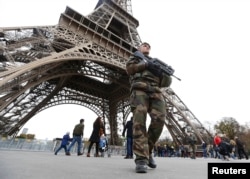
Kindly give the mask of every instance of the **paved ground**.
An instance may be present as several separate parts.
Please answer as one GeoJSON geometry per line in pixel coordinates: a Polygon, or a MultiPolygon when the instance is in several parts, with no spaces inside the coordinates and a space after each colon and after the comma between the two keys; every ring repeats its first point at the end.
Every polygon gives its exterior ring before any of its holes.
{"type": "MultiPolygon", "coordinates": [[[[78,156],[74,154],[70,156],[66,156],[61,153],[54,155],[53,153],[43,152],[19,151],[12,151],[0,150],[0,179],[70,179],[74,178],[85,179],[135,179],[139,178],[150,179],[203,179],[207,179],[207,162],[228,162],[226,161],[222,161],[218,159],[208,159],[198,158],[195,160],[188,158],[162,158],[156,157],[155,159],[158,166],[156,169],[149,169],[147,174],[141,174],[135,173],[135,167],[134,160],[130,159],[124,159],[123,156],[115,156],[100,158],[82,156],[78,156]]],[[[249,160],[232,160],[228,161],[231,162],[249,162],[249,160]]]]}

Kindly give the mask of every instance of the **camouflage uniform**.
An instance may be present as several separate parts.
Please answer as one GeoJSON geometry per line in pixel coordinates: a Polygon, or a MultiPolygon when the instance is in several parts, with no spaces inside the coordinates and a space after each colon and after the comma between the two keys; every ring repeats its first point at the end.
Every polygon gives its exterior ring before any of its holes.
{"type": "MultiPolygon", "coordinates": [[[[164,122],[166,117],[166,112],[165,101],[160,89],[162,80],[162,76],[160,77],[156,76],[151,72],[147,69],[145,61],[132,55],[126,65],[127,73],[130,77],[131,91],[130,98],[130,102],[131,110],[133,114],[133,151],[136,157],[134,161],[144,161],[147,163],[152,152],[155,144],[159,138],[162,132],[164,126],[164,122]],[[146,121],[147,113],[149,113],[151,120],[148,130],[146,128],[146,121]]],[[[171,77],[167,76],[168,86],[171,84],[171,77]]]]}
{"type": "Polygon", "coordinates": [[[196,144],[197,140],[196,136],[192,133],[190,133],[188,138],[190,153],[190,157],[193,159],[197,158],[196,157],[196,144]]]}

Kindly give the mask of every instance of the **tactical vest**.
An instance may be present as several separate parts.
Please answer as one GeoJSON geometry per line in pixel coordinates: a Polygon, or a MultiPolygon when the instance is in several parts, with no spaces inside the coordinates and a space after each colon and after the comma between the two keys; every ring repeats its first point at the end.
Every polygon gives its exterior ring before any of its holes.
{"type": "Polygon", "coordinates": [[[145,91],[154,92],[161,92],[160,88],[163,87],[169,87],[172,82],[172,78],[170,76],[163,74],[161,80],[160,78],[153,75],[150,71],[146,70],[145,70],[141,73],[135,73],[135,74],[130,76],[130,80],[131,88],[134,89],[140,89],[145,91]]]}

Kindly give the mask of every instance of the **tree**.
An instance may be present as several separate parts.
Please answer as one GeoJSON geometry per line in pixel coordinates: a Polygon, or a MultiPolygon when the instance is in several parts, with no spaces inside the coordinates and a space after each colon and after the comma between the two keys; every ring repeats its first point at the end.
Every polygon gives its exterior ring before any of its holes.
{"type": "Polygon", "coordinates": [[[240,126],[239,124],[234,118],[230,117],[226,117],[222,118],[222,120],[218,122],[214,125],[214,129],[219,133],[226,134],[226,136],[230,139],[234,139],[234,137],[238,134],[240,130],[240,126]]]}

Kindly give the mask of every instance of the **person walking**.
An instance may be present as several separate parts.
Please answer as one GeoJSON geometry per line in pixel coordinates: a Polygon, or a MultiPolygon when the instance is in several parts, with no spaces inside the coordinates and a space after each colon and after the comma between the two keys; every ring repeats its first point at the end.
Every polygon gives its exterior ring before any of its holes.
{"type": "Polygon", "coordinates": [[[172,78],[163,72],[161,66],[154,63],[154,59],[148,56],[150,52],[151,47],[148,43],[144,42],[139,46],[137,50],[129,59],[126,64],[126,71],[129,76],[131,89],[130,90],[130,104],[131,110],[133,114],[133,151],[135,155],[135,162],[136,166],[135,169],[136,173],[147,173],[147,165],[151,168],[156,168],[156,164],[154,160],[152,155],[154,146],[161,134],[164,126],[164,122],[166,119],[166,106],[164,98],[160,88],[163,87],[169,87],[172,81],[172,78]],[[147,114],[149,114],[151,121],[149,126],[147,130],[146,122],[147,114]]]}
{"type": "Polygon", "coordinates": [[[196,159],[196,145],[197,139],[194,133],[192,132],[191,131],[188,135],[188,140],[190,152],[190,158],[192,159],[196,159]]]}
{"type": "Polygon", "coordinates": [[[214,147],[213,143],[211,144],[209,144],[208,147],[208,151],[210,158],[215,158],[214,153],[214,147]]]}
{"type": "Polygon", "coordinates": [[[133,145],[133,117],[130,117],[132,118],[128,121],[127,122],[123,130],[122,135],[124,138],[125,136],[125,132],[127,132],[126,135],[126,152],[127,152],[125,157],[123,158],[126,159],[133,159],[133,147],[132,149],[133,145]]]}
{"type": "Polygon", "coordinates": [[[221,142],[221,138],[218,133],[215,133],[215,135],[213,139],[214,146],[215,150],[215,158],[221,158],[220,154],[219,153],[219,146],[221,142]]]}
{"type": "Polygon", "coordinates": [[[101,154],[101,157],[104,157],[104,151],[105,153],[108,149],[108,140],[104,133],[101,132],[101,134],[99,144],[99,150],[101,154]]]}
{"type": "Polygon", "coordinates": [[[79,155],[83,155],[83,153],[81,151],[82,145],[82,141],[84,129],[84,119],[80,119],[80,123],[76,125],[75,126],[73,132],[73,139],[68,149],[67,150],[66,155],[71,155],[70,152],[71,148],[73,147],[76,142],[77,142],[78,145],[77,152],[78,157],[79,155]]]}
{"type": "Polygon", "coordinates": [[[90,142],[88,149],[87,157],[90,157],[90,152],[93,145],[95,142],[96,148],[96,152],[94,156],[97,157],[99,157],[99,146],[100,136],[103,134],[105,134],[104,129],[104,125],[102,121],[102,118],[101,117],[97,117],[93,124],[93,128],[92,133],[89,140],[90,142]]]}
{"type": "Polygon", "coordinates": [[[207,158],[207,153],[208,155],[207,149],[208,151],[207,147],[207,143],[204,141],[203,140],[201,147],[202,147],[203,155],[204,158],[207,158]]]}
{"type": "Polygon", "coordinates": [[[217,132],[214,137],[214,143],[218,148],[218,152],[220,155],[220,157],[219,158],[224,160],[229,161],[230,153],[229,149],[229,145],[226,141],[225,135],[221,134],[217,134],[217,132]]]}
{"type": "Polygon", "coordinates": [[[181,143],[180,149],[181,153],[181,157],[184,158],[185,158],[185,146],[182,144],[181,143]]]}
{"type": "Polygon", "coordinates": [[[60,147],[56,150],[54,154],[57,155],[58,152],[63,148],[65,151],[65,155],[67,152],[67,145],[69,144],[70,138],[70,132],[68,132],[63,136],[60,147]]]}
{"type": "Polygon", "coordinates": [[[245,151],[244,146],[240,139],[236,136],[235,139],[235,141],[238,153],[238,159],[242,159],[243,156],[241,155],[244,155],[247,161],[249,158],[246,152],[245,151]]]}

